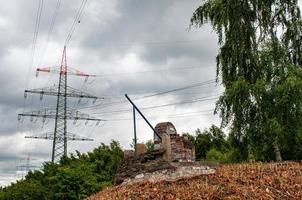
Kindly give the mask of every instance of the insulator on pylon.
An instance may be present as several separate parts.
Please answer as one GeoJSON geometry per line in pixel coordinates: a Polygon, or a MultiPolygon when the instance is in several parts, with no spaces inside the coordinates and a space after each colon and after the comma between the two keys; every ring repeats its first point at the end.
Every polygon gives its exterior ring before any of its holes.
{"type": "Polygon", "coordinates": [[[88,80],[88,76],[86,76],[85,79],[85,84],[88,80]]]}
{"type": "Polygon", "coordinates": [[[97,121],[96,125],[97,127],[100,123],[100,121],[97,121]]]}
{"type": "Polygon", "coordinates": [[[88,120],[86,120],[85,123],[86,126],[88,124],[88,120]]]}
{"type": "Polygon", "coordinates": [[[41,93],[40,96],[40,100],[44,99],[43,98],[43,93],[41,93]]]}
{"type": "Polygon", "coordinates": [[[39,75],[39,71],[37,69],[36,73],[36,77],[40,76],[39,75]]]}
{"type": "Polygon", "coordinates": [[[24,92],[24,97],[26,100],[27,96],[27,92],[24,92]]]}
{"type": "Polygon", "coordinates": [[[98,98],[96,98],[93,99],[93,103],[94,105],[97,99],[98,98]]]}
{"type": "Polygon", "coordinates": [[[18,121],[22,120],[21,119],[21,115],[18,115],[18,121]]]}
{"type": "Polygon", "coordinates": [[[33,122],[34,117],[32,115],[30,118],[30,122],[33,122]]]}
{"type": "Polygon", "coordinates": [[[78,103],[79,105],[82,99],[81,96],[78,100],[78,103]]]}
{"type": "Polygon", "coordinates": [[[77,122],[77,120],[74,120],[73,123],[74,126],[77,122]]]}
{"type": "Polygon", "coordinates": [[[46,119],[46,117],[43,117],[42,120],[43,123],[45,123],[46,119]]]}

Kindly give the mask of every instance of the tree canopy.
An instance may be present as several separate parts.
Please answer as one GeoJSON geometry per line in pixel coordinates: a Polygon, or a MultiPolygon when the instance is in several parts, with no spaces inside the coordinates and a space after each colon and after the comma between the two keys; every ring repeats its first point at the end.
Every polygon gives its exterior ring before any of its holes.
{"type": "Polygon", "coordinates": [[[302,61],[302,23],[300,11],[297,0],[272,0],[268,1],[248,0],[236,0],[232,1],[220,0],[206,0],[194,13],[191,19],[191,26],[195,25],[199,27],[209,22],[218,35],[218,41],[220,48],[216,58],[217,66],[217,78],[221,78],[225,91],[217,102],[216,111],[220,113],[222,120],[222,126],[230,125],[232,139],[232,143],[245,155],[245,159],[252,158],[258,160],[264,160],[281,159],[281,154],[284,159],[301,159],[302,139],[301,135],[302,129],[302,73],[301,69],[302,61]]]}
{"type": "Polygon", "coordinates": [[[84,154],[77,152],[69,157],[63,157],[59,164],[45,163],[42,170],[38,170],[28,173],[24,179],[16,182],[7,187],[0,189],[0,199],[11,200],[19,200],[23,199],[26,200],[61,199],[67,199],[72,200],[83,199],[88,196],[99,191],[105,187],[107,187],[113,184],[115,174],[123,156],[123,152],[120,147],[118,142],[112,141],[109,146],[102,144],[91,152],[84,154]]]}

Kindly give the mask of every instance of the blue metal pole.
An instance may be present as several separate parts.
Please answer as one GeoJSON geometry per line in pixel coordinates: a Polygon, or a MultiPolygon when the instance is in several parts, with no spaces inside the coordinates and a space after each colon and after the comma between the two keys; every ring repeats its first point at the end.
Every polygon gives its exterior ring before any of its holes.
{"type": "Polygon", "coordinates": [[[134,108],[142,117],[149,126],[154,132],[158,137],[160,140],[162,139],[158,132],[157,132],[146,118],[142,113],[136,106],[133,101],[129,98],[127,94],[125,94],[125,96],[129,101],[132,105],[133,106],[133,110],[134,108]]]}
{"type": "Polygon", "coordinates": [[[136,128],[136,117],[135,108],[133,105],[133,116],[134,130],[134,153],[135,157],[137,153],[137,143],[136,128]]]}

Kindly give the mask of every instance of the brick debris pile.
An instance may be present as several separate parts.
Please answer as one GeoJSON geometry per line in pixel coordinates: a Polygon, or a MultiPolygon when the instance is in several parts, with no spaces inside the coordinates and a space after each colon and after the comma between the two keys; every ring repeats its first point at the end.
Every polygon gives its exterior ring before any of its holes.
{"type": "Polygon", "coordinates": [[[127,185],[121,185],[111,188],[109,188],[87,199],[90,200],[118,200],[131,199],[135,200],[148,199],[166,200],[207,199],[281,199],[279,200],[293,199],[302,200],[302,167],[301,163],[291,162],[290,163],[260,164],[262,163],[246,164],[236,164],[220,166],[216,174],[203,175],[192,178],[187,178],[175,181],[143,182],[135,183],[127,185]]]}
{"type": "Polygon", "coordinates": [[[120,184],[126,180],[126,179],[130,179],[134,178],[138,175],[144,173],[151,173],[157,171],[166,169],[167,170],[175,170],[175,168],[162,158],[162,156],[165,151],[166,150],[160,149],[159,150],[155,150],[151,152],[144,153],[139,156],[135,157],[130,155],[124,157],[124,159],[121,165],[118,169],[115,179],[115,184],[120,184]]]}

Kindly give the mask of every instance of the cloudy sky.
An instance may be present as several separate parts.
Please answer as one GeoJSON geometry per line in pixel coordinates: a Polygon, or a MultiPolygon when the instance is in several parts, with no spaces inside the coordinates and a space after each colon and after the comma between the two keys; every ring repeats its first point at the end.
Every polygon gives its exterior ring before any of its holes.
{"type": "MultiPolygon", "coordinates": [[[[68,149],[69,153],[79,150],[83,153],[96,147],[102,142],[107,144],[113,139],[118,140],[124,148],[129,148],[133,135],[133,130],[131,106],[124,98],[125,92],[131,97],[154,126],[157,122],[170,121],[176,126],[178,133],[189,132],[193,133],[197,128],[204,129],[213,124],[219,125],[219,118],[213,114],[216,98],[223,90],[221,86],[212,82],[200,86],[146,98],[142,97],[215,79],[215,56],[217,52],[217,37],[209,26],[189,30],[190,18],[195,9],[201,4],[202,0],[150,0],[146,1],[136,0],[88,0],[81,17],[76,23],[75,29],[67,46],[67,53],[68,65],[86,73],[99,75],[95,78],[91,78],[86,82],[82,77],[69,77],[68,82],[72,87],[84,90],[94,95],[106,98],[95,103],[83,99],[79,104],[78,99],[70,99],[67,105],[108,121],[97,126],[93,123],[78,122],[74,125],[72,121],[68,125],[68,131],[74,133],[95,139],[93,142],[68,142],[68,149]]],[[[42,162],[51,160],[51,141],[24,139],[26,135],[42,134],[53,131],[54,124],[53,120],[46,120],[44,124],[41,119],[33,119],[23,118],[18,122],[16,114],[32,110],[36,110],[54,105],[55,97],[44,97],[41,101],[38,95],[29,95],[24,100],[24,90],[51,86],[58,82],[58,74],[41,74],[35,77],[35,69],[39,67],[58,66],[66,39],[82,0],[72,0],[62,1],[57,12],[57,16],[51,28],[57,0],[44,1],[42,9],[39,27],[35,33],[36,16],[40,0],[11,0],[1,4],[0,11],[0,81],[1,87],[0,110],[0,187],[22,176],[21,166],[26,164],[26,159],[30,156],[30,164],[40,168],[42,162]],[[36,42],[32,43],[35,34],[36,42]]],[[[152,138],[152,132],[144,122],[138,117],[137,126],[139,143],[152,138]]]]}

